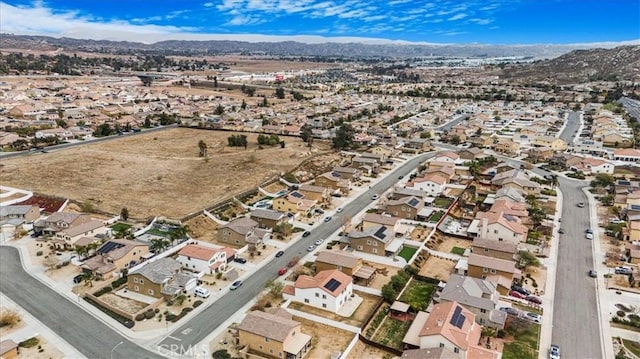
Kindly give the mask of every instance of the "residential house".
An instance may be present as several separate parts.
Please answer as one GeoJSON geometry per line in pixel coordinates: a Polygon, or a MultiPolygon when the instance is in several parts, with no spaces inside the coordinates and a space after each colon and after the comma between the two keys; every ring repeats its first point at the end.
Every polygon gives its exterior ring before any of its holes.
{"type": "Polygon", "coordinates": [[[498,153],[508,156],[513,156],[518,154],[520,150],[520,143],[516,142],[509,139],[505,139],[499,138],[497,142],[492,145],[493,150],[498,153]]]}
{"type": "Polygon", "coordinates": [[[570,163],[569,169],[573,171],[578,171],[582,172],[586,174],[593,174],[602,173],[613,174],[615,169],[614,165],[604,160],[595,158],[585,157],[587,158],[578,157],[576,163],[570,163]]]}
{"type": "Polygon", "coordinates": [[[478,254],[490,257],[507,260],[514,260],[517,252],[518,252],[518,245],[512,242],[506,241],[499,241],[491,239],[487,239],[476,237],[472,243],[472,252],[478,254]]]}
{"type": "Polygon", "coordinates": [[[462,159],[466,161],[472,161],[481,159],[485,157],[486,156],[483,150],[480,149],[476,147],[469,147],[471,148],[462,149],[457,151],[457,153],[461,159],[462,159]]]}
{"type": "Polygon", "coordinates": [[[546,162],[553,156],[554,152],[553,148],[546,146],[544,147],[532,147],[527,151],[527,155],[529,160],[534,163],[542,162],[546,162]]]}
{"type": "Polygon", "coordinates": [[[504,329],[507,314],[499,310],[498,305],[500,295],[497,291],[496,285],[492,282],[477,278],[455,274],[452,274],[447,281],[446,285],[441,291],[436,293],[434,299],[435,303],[448,302],[457,302],[462,306],[474,314],[476,322],[481,325],[492,327],[496,329],[504,329]]]}
{"type": "Polygon", "coordinates": [[[494,200],[492,205],[488,211],[488,212],[493,213],[502,213],[520,218],[521,221],[528,218],[528,211],[529,205],[526,203],[514,201],[506,197],[501,197],[494,200]]]}
{"type": "Polygon", "coordinates": [[[625,255],[628,260],[629,263],[636,264],[640,264],[640,241],[633,241],[633,242],[625,244],[625,255]]]}
{"type": "Polygon", "coordinates": [[[193,274],[181,270],[182,266],[179,262],[169,257],[165,257],[144,264],[135,268],[128,273],[127,280],[127,289],[140,294],[156,298],[170,299],[174,297],[184,290],[192,290],[197,284],[197,277],[193,274]]]}
{"type": "Polygon", "coordinates": [[[330,251],[324,250],[319,252],[315,260],[315,268],[317,272],[320,272],[328,270],[337,270],[349,276],[353,277],[355,281],[363,281],[365,285],[368,285],[375,276],[376,272],[375,268],[363,264],[362,258],[357,257],[348,252],[340,251],[330,251]]]}
{"type": "Polygon", "coordinates": [[[331,204],[331,195],[332,191],[329,188],[312,185],[304,184],[300,184],[298,191],[303,194],[305,199],[316,201],[317,203],[324,204],[331,204]]]}
{"type": "Polygon", "coordinates": [[[454,352],[458,358],[465,359],[480,358],[497,359],[501,358],[501,352],[486,348],[484,341],[480,343],[482,327],[476,321],[474,313],[454,301],[435,304],[430,313],[419,312],[409,329],[403,340],[405,348],[410,349],[444,348],[454,352]]]}
{"type": "Polygon", "coordinates": [[[512,283],[517,279],[521,278],[521,271],[516,268],[516,262],[511,260],[498,259],[498,258],[486,256],[480,254],[472,253],[468,258],[468,276],[478,278],[485,279],[496,283],[498,290],[501,294],[506,295],[511,287],[512,283]]]}
{"type": "Polygon", "coordinates": [[[549,136],[538,136],[533,139],[533,147],[547,147],[551,148],[555,152],[561,152],[567,150],[567,145],[565,141],[557,137],[549,136]]]}
{"type": "Polygon", "coordinates": [[[0,206],[0,221],[12,219],[18,219],[24,221],[22,222],[31,223],[37,220],[40,216],[40,208],[35,205],[8,205],[4,206],[0,206]]]}
{"type": "Polygon", "coordinates": [[[19,347],[18,343],[17,343],[11,339],[5,339],[1,341],[0,342],[0,358],[5,359],[15,359],[19,357],[19,353],[18,351],[19,347]]]}
{"type": "Polygon", "coordinates": [[[332,192],[339,191],[344,195],[348,195],[350,191],[351,187],[351,181],[342,177],[340,173],[334,172],[326,172],[314,178],[314,185],[323,188],[328,188],[332,190],[332,192]]]}
{"type": "Polygon", "coordinates": [[[104,222],[100,220],[90,220],[90,221],[69,227],[61,229],[55,233],[54,240],[54,244],[59,247],[72,248],[81,237],[94,236],[105,234],[109,232],[109,228],[105,226],[104,222]]]}
{"type": "Polygon", "coordinates": [[[402,248],[402,241],[394,238],[394,234],[390,229],[385,226],[379,225],[381,226],[374,227],[361,231],[352,231],[347,236],[347,240],[352,248],[358,251],[383,256],[396,256],[402,248]]]}
{"type": "MultiPolygon", "coordinates": [[[[145,260],[149,251],[149,247],[147,244],[125,239],[111,239],[102,244],[96,251],[94,256],[85,261],[82,265],[83,270],[92,272],[97,279],[107,279],[109,274],[116,272],[120,272],[126,269],[132,268],[145,260]]],[[[85,237],[88,238],[96,238],[94,237],[85,237]]]]}
{"type": "Polygon", "coordinates": [[[287,216],[281,212],[276,211],[267,209],[254,209],[250,214],[250,219],[258,223],[258,227],[272,229],[278,225],[286,221],[287,216]]]}
{"type": "Polygon", "coordinates": [[[264,229],[258,228],[258,223],[250,218],[245,217],[241,217],[233,220],[221,227],[218,231],[218,240],[225,243],[241,247],[249,245],[250,252],[251,251],[255,250],[256,246],[269,236],[270,231],[264,229]]]}
{"type": "Polygon", "coordinates": [[[371,174],[376,172],[380,164],[376,159],[367,157],[357,156],[352,159],[351,167],[358,169],[363,173],[367,174],[371,174]]]}
{"type": "Polygon", "coordinates": [[[71,212],[54,212],[45,219],[34,221],[34,232],[38,234],[49,235],[53,235],[60,230],[92,221],[92,218],[87,214],[71,212]]]}
{"type": "Polygon", "coordinates": [[[424,201],[420,198],[412,196],[408,196],[395,200],[389,200],[386,204],[385,211],[395,217],[403,218],[408,219],[417,220],[418,215],[424,206],[424,201]]]}
{"type": "Polygon", "coordinates": [[[338,313],[351,297],[353,292],[352,277],[336,269],[319,271],[315,276],[299,275],[294,284],[285,286],[283,290],[283,296],[285,300],[291,300],[335,313],[338,313]]]}
{"type": "Polygon", "coordinates": [[[514,202],[525,203],[526,199],[523,191],[519,190],[518,188],[512,187],[505,187],[498,190],[495,194],[495,200],[502,199],[500,198],[505,198],[509,200],[514,202]]]}
{"type": "Polygon", "coordinates": [[[449,151],[439,153],[435,156],[434,156],[430,162],[442,162],[451,163],[455,164],[463,162],[458,154],[454,152],[450,151],[449,151]]]}
{"type": "Polygon", "coordinates": [[[448,349],[444,347],[431,348],[417,349],[412,349],[404,350],[400,358],[403,359],[460,359],[459,355],[448,349]]]}
{"type": "Polygon", "coordinates": [[[436,196],[442,193],[446,186],[448,179],[438,174],[428,174],[420,177],[416,177],[407,183],[406,186],[415,189],[422,191],[432,196],[436,196]]]}
{"type": "Polygon", "coordinates": [[[238,342],[241,347],[248,347],[249,351],[257,354],[263,357],[289,359],[302,359],[311,349],[311,343],[312,337],[302,332],[302,324],[293,320],[291,315],[285,309],[277,308],[270,308],[270,312],[255,311],[249,312],[238,326],[238,342]]]}
{"type": "Polygon", "coordinates": [[[478,212],[475,219],[470,226],[474,226],[474,222],[479,221],[479,226],[478,237],[484,239],[489,239],[499,241],[510,242],[517,245],[518,244],[526,241],[528,229],[521,221],[518,217],[501,212],[478,212]]]}
{"type": "Polygon", "coordinates": [[[349,167],[333,167],[332,171],[331,172],[339,175],[339,177],[350,180],[356,180],[360,178],[361,173],[357,168],[349,167]]]}
{"type": "Polygon", "coordinates": [[[629,136],[624,136],[618,132],[618,129],[614,129],[603,134],[601,138],[602,140],[603,146],[609,147],[624,148],[628,148],[633,146],[634,142],[633,137],[629,136]]]}
{"type": "Polygon", "coordinates": [[[313,213],[318,203],[316,200],[307,199],[301,192],[297,191],[293,191],[286,195],[274,199],[272,203],[272,208],[285,213],[299,214],[304,216],[313,213]]]}
{"type": "Polygon", "coordinates": [[[431,140],[424,138],[411,138],[406,141],[402,149],[403,152],[414,153],[421,153],[429,151],[431,148],[431,140]]]}
{"type": "Polygon", "coordinates": [[[380,225],[382,225],[388,228],[397,235],[399,234],[400,224],[400,218],[387,215],[380,214],[374,213],[366,213],[363,218],[360,224],[360,230],[365,231],[375,228],[377,229],[380,225]]]}
{"type": "Polygon", "coordinates": [[[613,160],[618,161],[632,163],[636,163],[640,162],[640,150],[636,149],[628,148],[618,149],[614,150],[612,158],[613,160]]]}
{"type": "Polygon", "coordinates": [[[180,250],[176,259],[182,266],[185,269],[198,273],[212,274],[217,273],[224,272],[229,258],[235,255],[235,251],[230,248],[217,248],[196,244],[189,244],[180,250]]]}
{"type": "Polygon", "coordinates": [[[491,181],[492,185],[499,187],[514,187],[528,194],[535,194],[539,193],[541,187],[539,183],[534,182],[529,179],[524,170],[517,169],[496,174],[491,181]]]}

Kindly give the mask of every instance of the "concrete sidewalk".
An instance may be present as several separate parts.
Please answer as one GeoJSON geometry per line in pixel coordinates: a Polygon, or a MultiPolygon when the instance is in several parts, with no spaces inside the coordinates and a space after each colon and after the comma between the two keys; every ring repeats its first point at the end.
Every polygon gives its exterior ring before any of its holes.
{"type": "Polygon", "coordinates": [[[286,310],[292,314],[312,321],[324,324],[340,329],[346,330],[355,333],[359,333],[361,328],[354,326],[350,325],[315,315],[286,307],[286,310]]]}

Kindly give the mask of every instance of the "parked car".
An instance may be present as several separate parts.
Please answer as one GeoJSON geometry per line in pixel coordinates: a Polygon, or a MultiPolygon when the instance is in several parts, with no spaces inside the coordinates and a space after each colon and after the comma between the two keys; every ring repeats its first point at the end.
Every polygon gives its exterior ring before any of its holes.
{"type": "Polygon", "coordinates": [[[302,235],[302,237],[307,237],[312,233],[309,231],[305,231],[302,235]]]}
{"type": "Polygon", "coordinates": [[[509,296],[510,296],[521,299],[526,299],[526,295],[520,293],[514,290],[512,290],[509,292],[509,296]]]}
{"type": "Polygon", "coordinates": [[[321,209],[317,208],[316,210],[315,208],[315,212],[319,214],[324,214],[324,211],[321,209]]]}
{"type": "Polygon", "coordinates": [[[338,207],[336,210],[337,213],[341,213],[343,210],[343,208],[342,207],[338,207]]]}
{"type": "Polygon", "coordinates": [[[529,312],[527,312],[525,316],[526,316],[526,318],[533,321],[537,323],[541,323],[542,319],[543,318],[539,315],[535,313],[529,312]]]}
{"type": "Polygon", "coordinates": [[[237,257],[234,257],[233,261],[239,263],[243,263],[241,264],[247,263],[247,260],[245,258],[239,257],[235,256],[237,257]]]}
{"type": "Polygon", "coordinates": [[[375,195],[372,195],[371,199],[373,200],[377,200],[379,197],[379,195],[377,194],[373,194],[375,195]]]}
{"type": "Polygon", "coordinates": [[[230,287],[230,290],[235,290],[237,289],[242,285],[242,281],[240,280],[236,280],[238,281],[233,282],[230,287]]]}
{"type": "Polygon", "coordinates": [[[316,247],[315,245],[311,245],[307,247],[307,251],[310,252],[312,252],[316,247]]]}
{"type": "Polygon", "coordinates": [[[589,270],[588,275],[593,278],[596,278],[597,276],[597,272],[594,270],[589,270]]]}
{"type": "Polygon", "coordinates": [[[531,292],[528,290],[522,287],[517,285],[513,285],[511,289],[524,295],[525,296],[531,295],[531,292]]]}
{"type": "Polygon", "coordinates": [[[586,229],[585,233],[589,234],[593,234],[593,230],[589,228],[587,229],[586,229]]]}
{"type": "Polygon", "coordinates": [[[633,272],[632,268],[625,266],[619,266],[614,269],[615,274],[618,274],[631,275],[633,272]]]}
{"type": "Polygon", "coordinates": [[[403,179],[404,177],[405,176],[401,175],[397,178],[399,179],[403,179]]]}
{"type": "Polygon", "coordinates": [[[332,217],[331,216],[327,216],[326,218],[325,216],[324,222],[328,222],[331,221],[332,217]]]}
{"type": "Polygon", "coordinates": [[[283,254],[284,256],[284,251],[278,251],[275,256],[277,258],[282,256],[283,254]]]}
{"type": "Polygon", "coordinates": [[[576,205],[580,208],[583,208],[585,206],[584,202],[581,202],[576,205]]]}
{"type": "Polygon", "coordinates": [[[563,228],[559,228],[558,233],[560,234],[564,234],[565,232],[563,228]]]}
{"type": "Polygon", "coordinates": [[[586,239],[592,240],[593,238],[593,234],[591,233],[586,233],[585,238],[586,236],[586,239]]]}
{"type": "Polygon", "coordinates": [[[542,303],[541,299],[535,296],[530,295],[525,298],[528,301],[537,304],[542,304],[542,303]]]}
{"type": "Polygon", "coordinates": [[[553,344],[550,346],[549,353],[549,359],[560,359],[560,349],[558,345],[553,344]]]}
{"type": "Polygon", "coordinates": [[[336,197],[342,197],[342,194],[338,192],[334,192],[336,193],[332,193],[331,196],[336,197]]]}
{"type": "Polygon", "coordinates": [[[320,238],[321,239],[317,239],[314,243],[317,247],[318,246],[323,243],[324,239],[320,238]]]}
{"type": "Polygon", "coordinates": [[[287,268],[283,268],[285,267],[281,268],[280,268],[278,272],[278,276],[279,274],[280,276],[285,274],[287,272],[287,268]]]}
{"type": "Polygon", "coordinates": [[[196,287],[193,292],[194,296],[198,297],[207,298],[210,296],[210,293],[208,289],[201,287],[196,287]]]}
{"type": "Polygon", "coordinates": [[[509,315],[513,315],[518,316],[520,312],[516,309],[511,307],[500,307],[499,310],[508,314],[509,315]]]}
{"type": "Polygon", "coordinates": [[[77,275],[74,277],[73,278],[73,282],[74,284],[78,284],[82,282],[84,279],[84,273],[77,275]]]}

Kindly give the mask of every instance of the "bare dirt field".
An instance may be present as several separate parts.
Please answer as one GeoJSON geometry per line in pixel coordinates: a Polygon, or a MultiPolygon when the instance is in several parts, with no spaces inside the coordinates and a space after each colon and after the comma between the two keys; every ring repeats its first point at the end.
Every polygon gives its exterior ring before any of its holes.
{"type": "Polygon", "coordinates": [[[65,357],[65,355],[51,343],[50,343],[45,339],[41,336],[37,336],[39,341],[38,345],[30,348],[20,348],[19,355],[16,357],[19,359],[23,358],[27,359],[61,359],[65,357]]]}
{"type": "Polygon", "coordinates": [[[391,357],[391,354],[387,353],[387,352],[368,345],[361,341],[358,341],[348,355],[347,359],[369,359],[391,357]]]}
{"type": "Polygon", "coordinates": [[[91,203],[101,210],[118,214],[122,207],[127,207],[134,219],[160,215],[177,218],[198,210],[254,187],[293,168],[313,154],[299,138],[284,137],[286,148],[279,147],[258,149],[257,134],[246,133],[249,143],[248,149],[227,147],[227,138],[233,133],[177,128],[157,132],[121,138],[94,144],[40,154],[3,160],[0,175],[0,183],[6,185],[91,203]],[[198,143],[201,139],[208,145],[208,158],[198,158],[198,143]]]}
{"type": "Polygon", "coordinates": [[[204,215],[200,215],[189,220],[184,223],[189,227],[189,232],[192,237],[204,241],[214,243],[217,239],[217,231],[219,227],[218,224],[208,217],[204,215]]]}
{"type": "Polygon", "coordinates": [[[323,317],[350,325],[361,327],[374,310],[380,298],[376,296],[360,292],[356,292],[357,295],[363,298],[363,301],[352,316],[348,318],[343,317],[334,313],[297,302],[292,302],[288,305],[293,309],[298,310],[323,317]]]}
{"type": "Polygon", "coordinates": [[[340,352],[344,350],[355,334],[347,331],[295,316],[292,319],[301,323],[303,332],[312,336],[312,348],[306,357],[309,358],[325,359],[330,358],[333,352],[340,352]]]}
{"type": "Polygon", "coordinates": [[[466,240],[447,236],[441,237],[444,241],[437,246],[436,250],[442,252],[446,253],[450,253],[454,246],[455,247],[466,249],[472,246],[472,240],[466,240]]]}
{"type": "Polygon", "coordinates": [[[456,263],[450,260],[430,256],[423,265],[420,269],[419,275],[425,276],[431,278],[438,279],[443,281],[447,281],[450,275],[453,273],[456,263]]]}
{"type": "Polygon", "coordinates": [[[396,267],[384,266],[379,264],[369,263],[367,265],[371,266],[375,268],[383,268],[383,267],[387,269],[386,275],[383,273],[377,273],[375,277],[368,287],[376,289],[380,289],[389,282],[390,278],[394,276],[400,269],[396,267]]]}

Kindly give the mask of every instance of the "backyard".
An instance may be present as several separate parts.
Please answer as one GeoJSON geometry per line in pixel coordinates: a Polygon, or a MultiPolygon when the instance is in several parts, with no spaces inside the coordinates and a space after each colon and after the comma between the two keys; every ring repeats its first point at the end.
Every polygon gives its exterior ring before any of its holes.
{"type": "Polygon", "coordinates": [[[417,280],[412,278],[407,285],[404,291],[398,300],[402,302],[406,303],[410,305],[412,311],[416,312],[426,309],[435,290],[435,285],[417,280]]]}
{"type": "Polygon", "coordinates": [[[419,271],[419,275],[431,278],[440,280],[447,281],[449,277],[453,272],[456,264],[457,263],[448,259],[439,258],[434,256],[430,256],[421,266],[419,271]]]}
{"type": "Polygon", "coordinates": [[[402,348],[402,341],[408,330],[412,322],[413,321],[402,321],[386,316],[381,324],[376,331],[372,339],[375,342],[382,344],[386,346],[401,350],[402,348]]]}
{"type": "Polygon", "coordinates": [[[434,200],[433,204],[435,207],[444,208],[449,208],[449,206],[453,203],[454,199],[445,197],[439,197],[434,200]]]}
{"type": "Polygon", "coordinates": [[[536,324],[532,324],[528,328],[514,334],[512,341],[505,341],[502,359],[534,359],[538,358],[538,343],[540,331],[540,325],[536,324]]]}
{"type": "Polygon", "coordinates": [[[408,264],[410,260],[413,256],[417,250],[418,249],[414,247],[404,246],[402,250],[399,252],[398,256],[399,256],[405,259],[408,264]]]}

